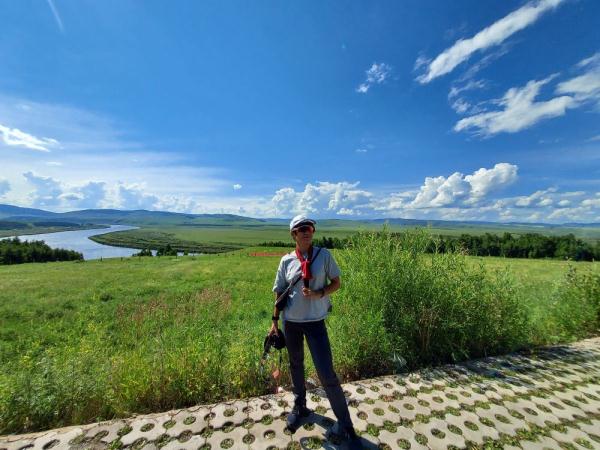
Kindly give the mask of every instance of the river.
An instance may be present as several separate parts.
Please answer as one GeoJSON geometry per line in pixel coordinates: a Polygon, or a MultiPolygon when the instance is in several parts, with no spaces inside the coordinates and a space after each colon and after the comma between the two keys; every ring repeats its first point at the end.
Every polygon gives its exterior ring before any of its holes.
{"type": "Polygon", "coordinates": [[[89,239],[90,236],[98,235],[118,231],[137,229],[138,227],[122,225],[112,225],[108,228],[68,231],[51,233],[19,236],[22,241],[42,240],[52,248],[60,248],[77,251],[83,254],[85,260],[119,257],[128,257],[141,250],[131,248],[117,247],[100,244],[89,239]]]}

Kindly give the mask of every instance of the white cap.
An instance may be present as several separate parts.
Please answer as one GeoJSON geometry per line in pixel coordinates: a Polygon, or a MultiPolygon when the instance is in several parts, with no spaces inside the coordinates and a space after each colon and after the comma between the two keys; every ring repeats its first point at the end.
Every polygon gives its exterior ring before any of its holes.
{"type": "Polygon", "coordinates": [[[297,215],[291,220],[290,225],[290,231],[299,226],[303,224],[309,224],[315,227],[316,223],[317,222],[303,215],[297,215]]]}

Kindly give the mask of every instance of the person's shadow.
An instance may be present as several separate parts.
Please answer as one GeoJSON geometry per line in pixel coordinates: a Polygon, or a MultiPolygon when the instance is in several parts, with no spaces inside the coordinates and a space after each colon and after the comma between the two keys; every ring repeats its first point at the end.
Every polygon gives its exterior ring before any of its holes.
{"type": "MultiPolygon", "coordinates": [[[[300,423],[296,431],[298,430],[307,424],[312,424],[315,428],[315,436],[318,432],[317,427],[319,427],[322,435],[321,437],[321,448],[326,449],[339,449],[344,450],[348,447],[345,441],[335,436],[327,433],[336,422],[329,418],[313,411],[308,417],[301,418],[300,423]]],[[[303,437],[298,440],[302,449],[309,449],[314,448],[310,437],[303,437]]],[[[377,450],[379,446],[361,437],[362,448],[366,450],[377,450]]]]}

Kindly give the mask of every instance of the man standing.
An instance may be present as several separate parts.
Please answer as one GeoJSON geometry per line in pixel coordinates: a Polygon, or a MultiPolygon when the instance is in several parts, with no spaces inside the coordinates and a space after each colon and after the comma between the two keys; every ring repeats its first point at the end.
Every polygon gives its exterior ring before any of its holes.
{"type": "MultiPolygon", "coordinates": [[[[340,288],[340,269],[328,249],[313,246],[312,242],[316,221],[299,214],[290,221],[290,233],[296,244],[295,251],[283,256],[280,262],[273,289],[276,299],[302,273],[302,277],[290,290],[287,304],[282,313],[282,326],[288,350],[294,397],[294,406],[287,418],[287,426],[294,433],[300,425],[301,417],[307,417],[311,412],[306,406],[306,393],[304,373],[304,338],[305,336],[319,378],[330,402],[333,411],[338,420],[329,433],[348,440],[349,448],[354,449],[362,448],[352,423],[344,394],[334,369],[330,344],[325,323],[325,319],[331,310],[330,295],[340,288]]],[[[278,332],[279,311],[275,307],[270,334],[278,332]]]]}

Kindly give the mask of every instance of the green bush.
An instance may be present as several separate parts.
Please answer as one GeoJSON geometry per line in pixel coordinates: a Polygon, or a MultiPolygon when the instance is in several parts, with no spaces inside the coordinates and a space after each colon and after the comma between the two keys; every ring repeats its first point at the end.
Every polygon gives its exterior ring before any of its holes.
{"type": "Polygon", "coordinates": [[[578,271],[574,266],[570,266],[562,282],[555,288],[548,316],[543,333],[547,338],[549,342],[560,342],[588,337],[593,334],[597,334],[600,329],[600,273],[591,271],[585,272],[578,271]]]}
{"type": "Polygon", "coordinates": [[[367,361],[358,360],[353,362],[356,368],[363,364],[368,367],[394,367],[400,356],[412,366],[456,360],[513,350],[527,343],[529,324],[525,307],[518,297],[514,282],[506,272],[489,273],[482,264],[477,267],[469,264],[465,255],[454,252],[426,255],[425,251],[431,239],[425,230],[412,230],[393,236],[386,228],[380,233],[362,232],[352,238],[349,249],[338,254],[344,275],[343,303],[346,307],[336,331],[347,334],[348,347],[343,350],[367,361]],[[364,351],[355,349],[357,338],[360,349],[364,343],[364,351]]]}

